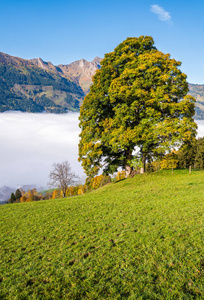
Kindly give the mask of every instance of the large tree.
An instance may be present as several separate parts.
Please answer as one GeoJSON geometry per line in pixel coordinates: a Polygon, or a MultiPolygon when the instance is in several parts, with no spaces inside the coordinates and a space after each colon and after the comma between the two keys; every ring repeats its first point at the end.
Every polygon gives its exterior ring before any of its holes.
{"type": "Polygon", "coordinates": [[[124,168],[128,177],[131,171],[131,162],[135,148],[139,148],[144,167],[147,159],[174,147],[178,146],[190,140],[195,136],[197,126],[193,119],[195,99],[187,94],[188,90],[187,76],[179,69],[181,62],[171,59],[169,54],[165,54],[157,50],[154,44],[152,37],[144,36],[138,38],[128,38],[123,42],[117,46],[113,52],[106,54],[101,63],[101,69],[97,71],[93,79],[93,84],[90,89],[89,93],[85,98],[80,111],[80,124],[81,130],[79,146],[79,159],[88,176],[94,176],[103,167],[105,173],[111,173],[117,170],[118,166],[124,168]]]}

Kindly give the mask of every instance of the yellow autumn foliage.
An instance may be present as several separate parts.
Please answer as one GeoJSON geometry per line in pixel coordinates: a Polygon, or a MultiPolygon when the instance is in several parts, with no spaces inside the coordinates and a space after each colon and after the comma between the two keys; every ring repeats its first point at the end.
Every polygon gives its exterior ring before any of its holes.
{"type": "Polygon", "coordinates": [[[117,181],[121,180],[125,178],[125,172],[123,169],[121,172],[120,170],[117,174],[117,181]]]}

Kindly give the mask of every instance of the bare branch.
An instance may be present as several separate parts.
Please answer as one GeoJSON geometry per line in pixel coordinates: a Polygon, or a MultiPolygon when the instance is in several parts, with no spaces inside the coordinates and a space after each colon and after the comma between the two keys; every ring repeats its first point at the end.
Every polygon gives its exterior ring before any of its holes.
{"type": "Polygon", "coordinates": [[[57,187],[61,189],[63,193],[64,198],[68,187],[69,186],[75,183],[79,178],[75,173],[71,171],[71,169],[70,165],[68,161],[65,161],[61,163],[54,163],[53,165],[53,169],[50,173],[49,176],[50,180],[48,184],[51,187],[57,187]]]}

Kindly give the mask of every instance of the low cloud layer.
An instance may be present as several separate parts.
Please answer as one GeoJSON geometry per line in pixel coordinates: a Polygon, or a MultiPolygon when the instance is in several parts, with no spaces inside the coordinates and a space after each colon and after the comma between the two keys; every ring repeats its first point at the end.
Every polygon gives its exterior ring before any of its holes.
{"type": "Polygon", "coordinates": [[[6,113],[0,114],[0,139],[1,143],[0,152],[0,187],[4,185],[15,187],[18,185],[33,184],[45,187],[49,179],[49,175],[53,162],[61,162],[67,160],[69,161],[72,169],[75,173],[81,177],[84,176],[83,170],[78,160],[78,146],[80,130],[78,126],[78,113],[72,113],[60,115],[48,114],[34,114],[15,112],[6,113]]]}
{"type": "Polygon", "coordinates": [[[151,5],[151,12],[152,12],[158,16],[159,20],[164,21],[169,21],[171,20],[171,16],[169,12],[165,11],[161,6],[154,4],[156,5],[151,5]]]}
{"type": "MultiPolygon", "coordinates": [[[[70,113],[61,115],[47,114],[33,114],[16,112],[0,113],[0,188],[4,185],[15,188],[19,185],[37,184],[35,185],[46,187],[53,162],[61,162],[67,160],[69,161],[72,169],[75,173],[81,177],[86,177],[78,160],[78,146],[80,130],[78,126],[78,113],[70,113]]],[[[198,136],[204,136],[204,121],[198,121],[198,136]]]]}
{"type": "Polygon", "coordinates": [[[198,133],[197,137],[204,137],[204,120],[197,120],[196,122],[198,126],[198,131],[197,129],[198,133]]]}

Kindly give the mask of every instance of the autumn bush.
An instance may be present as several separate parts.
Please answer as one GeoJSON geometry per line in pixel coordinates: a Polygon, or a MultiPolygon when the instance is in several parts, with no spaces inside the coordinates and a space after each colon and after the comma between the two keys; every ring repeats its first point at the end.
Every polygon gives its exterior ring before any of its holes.
{"type": "Polygon", "coordinates": [[[71,186],[67,188],[66,191],[66,197],[70,197],[78,195],[78,186],[71,186]]]}
{"type": "Polygon", "coordinates": [[[60,198],[60,190],[59,189],[55,189],[53,192],[52,197],[52,199],[55,199],[60,198]]]}
{"type": "Polygon", "coordinates": [[[98,188],[103,186],[111,182],[111,178],[110,176],[102,175],[98,175],[100,176],[96,176],[92,178],[88,177],[86,179],[84,186],[84,192],[85,192],[98,189],[98,188]]]}
{"type": "Polygon", "coordinates": [[[121,180],[125,178],[125,172],[123,169],[121,172],[120,170],[117,174],[117,178],[116,176],[117,180],[117,181],[121,180]]]}
{"type": "Polygon", "coordinates": [[[20,200],[21,204],[23,202],[28,202],[39,201],[44,199],[43,195],[41,193],[37,193],[39,192],[34,188],[35,189],[30,190],[27,192],[22,191],[21,194],[20,200]]]}
{"type": "Polygon", "coordinates": [[[177,168],[178,164],[178,152],[174,151],[173,151],[170,153],[165,155],[161,161],[160,164],[161,169],[172,169],[177,168]]]}

